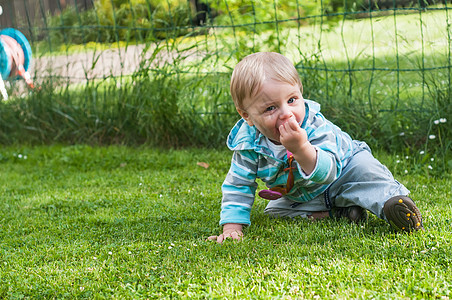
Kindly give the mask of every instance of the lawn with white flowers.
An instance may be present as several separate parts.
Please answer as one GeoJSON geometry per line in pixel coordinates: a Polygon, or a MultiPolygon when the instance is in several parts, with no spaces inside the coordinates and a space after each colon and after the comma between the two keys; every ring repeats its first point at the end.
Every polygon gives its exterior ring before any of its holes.
{"type": "Polygon", "coordinates": [[[252,215],[252,226],[246,229],[244,242],[239,243],[227,242],[223,245],[205,241],[207,237],[220,231],[218,224],[221,198],[221,185],[230,163],[230,152],[214,150],[159,150],[146,148],[69,146],[43,146],[39,147],[0,147],[0,298],[112,298],[116,299],[201,298],[431,298],[448,299],[452,297],[452,208],[451,195],[452,177],[451,173],[433,174],[438,159],[419,153],[414,156],[390,155],[376,151],[376,156],[393,171],[397,179],[408,187],[423,214],[425,231],[414,234],[395,234],[386,223],[372,216],[369,221],[361,226],[330,220],[317,221],[272,219],[262,214],[267,200],[256,199],[252,215]]]}

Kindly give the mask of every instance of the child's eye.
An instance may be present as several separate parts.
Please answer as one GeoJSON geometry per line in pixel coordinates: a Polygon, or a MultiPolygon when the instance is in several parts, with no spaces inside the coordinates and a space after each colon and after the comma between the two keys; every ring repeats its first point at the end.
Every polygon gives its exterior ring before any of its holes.
{"type": "Polygon", "coordinates": [[[291,97],[288,101],[289,104],[293,103],[297,100],[293,97],[291,97]]]}
{"type": "Polygon", "coordinates": [[[270,106],[266,108],[265,111],[265,112],[269,112],[275,109],[275,106],[270,106]]]}

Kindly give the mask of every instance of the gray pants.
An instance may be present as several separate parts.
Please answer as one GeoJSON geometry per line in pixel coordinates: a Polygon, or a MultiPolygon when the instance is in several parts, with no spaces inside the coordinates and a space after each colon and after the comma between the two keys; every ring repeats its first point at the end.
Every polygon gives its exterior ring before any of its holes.
{"type": "Polygon", "coordinates": [[[308,202],[294,202],[283,197],[277,200],[273,200],[269,202],[264,212],[269,215],[281,217],[306,217],[311,216],[312,212],[329,210],[333,207],[338,207],[359,206],[366,209],[382,219],[386,219],[383,210],[384,203],[391,197],[399,195],[409,195],[409,190],[397,181],[396,181],[390,171],[376,159],[372,155],[370,150],[366,143],[362,142],[354,141],[354,145],[355,149],[353,155],[337,180],[333,182],[325,192],[308,202]]]}

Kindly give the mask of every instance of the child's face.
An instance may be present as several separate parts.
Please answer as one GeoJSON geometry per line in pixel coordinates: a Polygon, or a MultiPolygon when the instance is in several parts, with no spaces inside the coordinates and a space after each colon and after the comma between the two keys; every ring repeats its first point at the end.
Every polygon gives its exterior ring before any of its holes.
{"type": "Polygon", "coordinates": [[[244,109],[236,109],[239,113],[247,122],[250,126],[254,126],[269,139],[280,144],[280,138],[279,127],[293,117],[299,125],[304,120],[305,114],[305,107],[303,98],[300,90],[300,86],[272,80],[266,80],[261,91],[255,97],[245,99],[243,103],[244,109]]]}

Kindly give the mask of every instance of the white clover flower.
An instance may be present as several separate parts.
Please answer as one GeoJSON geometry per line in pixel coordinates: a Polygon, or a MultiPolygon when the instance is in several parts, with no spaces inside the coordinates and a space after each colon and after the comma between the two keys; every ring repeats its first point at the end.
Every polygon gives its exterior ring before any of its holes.
{"type": "Polygon", "coordinates": [[[131,254],[133,253],[130,251],[128,251],[129,256],[131,254]]]}
{"type": "Polygon", "coordinates": [[[168,246],[168,249],[172,249],[173,247],[172,246],[168,246]]]}
{"type": "Polygon", "coordinates": [[[402,132],[398,135],[400,136],[404,136],[405,134],[405,132],[402,132]]]}
{"type": "Polygon", "coordinates": [[[438,120],[434,120],[433,124],[434,123],[436,125],[437,125],[441,122],[438,120]]]}
{"type": "Polygon", "coordinates": [[[25,161],[27,159],[27,155],[24,155],[23,158],[25,161]]]}
{"type": "Polygon", "coordinates": [[[22,154],[18,154],[17,158],[18,157],[20,159],[23,157],[22,154]]]}
{"type": "Polygon", "coordinates": [[[109,251],[108,254],[111,255],[113,254],[112,251],[109,251]]]}
{"type": "Polygon", "coordinates": [[[405,159],[409,159],[409,156],[405,156],[405,159]]]}
{"type": "Polygon", "coordinates": [[[434,160],[433,156],[430,160],[433,162],[434,160]]]}
{"type": "Polygon", "coordinates": [[[436,138],[436,136],[434,135],[429,135],[429,137],[428,138],[432,140],[436,138]]]}
{"type": "Polygon", "coordinates": [[[97,260],[97,257],[93,257],[94,260],[97,260]]]}
{"type": "Polygon", "coordinates": [[[434,168],[430,165],[428,165],[428,169],[432,170],[434,168]]]}
{"type": "Polygon", "coordinates": [[[425,151],[422,150],[418,153],[421,155],[425,154],[425,151]]]}
{"type": "Polygon", "coordinates": [[[397,160],[396,163],[400,163],[400,160],[397,160]]]}
{"type": "Polygon", "coordinates": [[[445,118],[440,118],[439,121],[441,123],[446,123],[447,121],[447,119],[445,118]]]}
{"type": "Polygon", "coordinates": [[[408,172],[408,170],[404,170],[404,173],[407,174],[408,172]]]}

